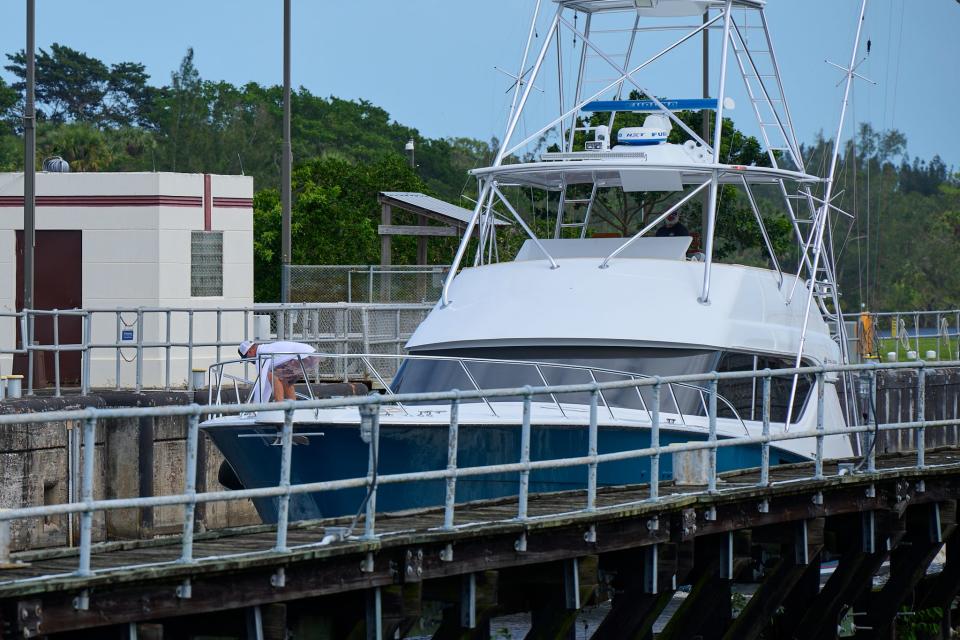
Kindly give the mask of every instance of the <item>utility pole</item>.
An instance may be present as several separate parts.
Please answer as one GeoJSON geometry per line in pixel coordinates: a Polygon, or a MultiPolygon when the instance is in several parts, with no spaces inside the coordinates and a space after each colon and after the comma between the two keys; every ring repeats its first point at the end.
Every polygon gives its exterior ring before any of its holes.
{"type": "Polygon", "coordinates": [[[23,295],[23,309],[34,309],[35,239],[35,156],[36,152],[35,107],[35,0],[26,0],[26,92],[23,118],[24,134],[24,204],[23,233],[23,264],[22,268],[24,288],[23,295]]]}
{"type": "MultiPolygon", "coordinates": [[[[707,100],[710,96],[709,67],[709,28],[702,29],[702,97],[707,100]]],[[[705,193],[703,199],[702,207],[701,236],[702,240],[708,224],[709,210],[709,193],[705,193]]],[[[706,109],[701,111],[702,117],[702,137],[704,141],[710,141],[710,110],[706,109]]],[[[704,10],[703,19],[704,25],[709,21],[709,10],[704,10]]]]}
{"type": "Polygon", "coordinates": [[[283,51],[283,135],[281,169],[282,240],[281,263],[281,302],[286,303],[290,301],[290,270],[292,250],[291,233],[291,183],[292,161],[291,136],[291,78],[290,69],[291,65],[290,44],[291,9],[291,0],[284,0],[283,51]]]}

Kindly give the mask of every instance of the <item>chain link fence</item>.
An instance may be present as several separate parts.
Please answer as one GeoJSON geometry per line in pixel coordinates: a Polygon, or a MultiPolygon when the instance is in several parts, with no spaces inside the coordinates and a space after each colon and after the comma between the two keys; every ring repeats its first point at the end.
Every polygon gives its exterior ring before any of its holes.
{"type": "MultiPolygon", "coordinates": [[[[400,361],[394,358],[375,358],[376,354],[401,355],[405,353],[403,346],[430,310],[431,306],[393,304],[385,307],[370,306],[294,309],[279,308],[271,310],[270,317],[272,337],[310,344],[321,352],[343,354],[370,354],[369,365],[388,380],[392,378],[400,361]]],[[[367,379],[372,373],[361,359],[338,359],[325,360],[319,365],[318,378],[322,380],[342,380],[367,379]]]]}
{"type": "Polygon", "coordinates": [[[290,269],[290,302],[317,303],[343,302],[352,303],[433,303],[440,298],[444,279],[449,270],[449,266],[363,265],[292,265],[290,269]]]}

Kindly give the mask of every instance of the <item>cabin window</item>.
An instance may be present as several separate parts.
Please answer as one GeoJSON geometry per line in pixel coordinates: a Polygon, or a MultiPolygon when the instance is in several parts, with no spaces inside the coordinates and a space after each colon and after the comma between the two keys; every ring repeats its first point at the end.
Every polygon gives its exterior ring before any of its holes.
{"type": "MultiPolygon", "coordinates": [[[[629,349],[610,347],[507,347],[471,349],[423,354],[464,358],[445,360],[406,359],[393,379],[393,390],[399,394],[457,389],[464,390],[553,385],[581,384],[627,380],[634,376],[698,374],[715,370],[719,352],[706,350],[641,348],[629,349]],[[518,361],[514,364],[471,361],[467,358],[484,358],[518,361]],[[538,362],[539,366],[525,362],[538,362]]],[[[679,410],[686,415],[705,415],[705,407],[700,389],[691,385],[672,385],[672,393],[665,388],[661,395],[661,411],[675,413],[679,410]]],[[[652,408],[652,391],[649,387],[606,390],[602,396],[606,404],[615,408],[648,409],[652,408]]],[[[557,399],[565,403],[589,404],[590,393],[571,394],[557,399]]],[[[536,401],[554,402],[550,396],[536,397],[536,401]]],[[[498,400],[520,401],[520,396],[498,400]]]]}
{"type": "MultiPolygon", "coordinates": [[[[479,348],[426,352],[422,355],[445,356],[450,360],[406,359],[393,379],[393,391],[399,393],[502,388],[533,386],[600,383],[647,375],[667,376],[704,373],[712,371],[748,371],[789,367],[793,364],[785,359],[732,352],[688,349],[593,347],[555,347],[521,347],[479,348]],[[516,361],[513,363],[470,361],[470,357],[516,361]]],[[[719,380],[717,413],[720,417],[759,421],[762,417],[762,379],[719,380]]],[[[707,383],[694,384],[674,384],[661,390],[660,410],[672,414],[678,411],[688,416],[703,416],[707,414],[707,383]]],[[[645,387],[605,390],[603,400],[608,406],[643,410],[652,408],[652,388],[645,387]]],[[[792,377],[771,379],[771,421],[785,422],[792,382],[792,377]]],[[[793,421],[801,414],[813,382],[812,375],[799,377],[793,421]]],[[[589,404],[590,393],[566,394],[559,400],[565,403],[589,404]]],[[[550,395],[533,398],[539,402],[554,402],[550,395]]],[[[497,401],[520,401],[521,397],[509,397],[497,401]]]]}
{"type": "Polygon", "coordinates": [[[218,297],[223,295],[223,231],[193,231],[191,238],[191,297],[218,297]]]}
{"type": "MultiPolygon", "coordinates": [[[[763,382],[762,378],[723,380],[718,381],[718,392],[725,397],[744,420],[762,420],[762,412],[763,382]]],[[[792,367],[794,363],[785,359],[747,354],[728,352],[721,359],[716,371],[725,372],[758,371],[765,369],[779,369],[792,367]]],[[[772,422],[785,422],[793,383],[793,377],[772,377],[771,382],[771,395],[770,418],[772,422]]],[[[793,408],[792,422],[796,421],[802,412],[813,382],[813,376],[809,374],[798,376],[796,397],[793,408]]],[[[718,403],[718,416],[732,417],[731,409],[718,403]]]]}

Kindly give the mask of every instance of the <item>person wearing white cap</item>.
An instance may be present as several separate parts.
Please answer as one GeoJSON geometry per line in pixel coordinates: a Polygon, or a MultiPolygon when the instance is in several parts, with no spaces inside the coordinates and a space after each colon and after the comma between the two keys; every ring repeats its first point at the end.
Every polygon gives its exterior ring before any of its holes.
{"type": "Polygon", "coordinates": [[[315,349],[309,345],[297,342],[283,341],[268,343],[258,343],[244,340],[237,348],[241,358],[248,359],[256,358],[260,364],[259,382],[252,398],[252,402],[262,402],[290,400],[296,400],[294,383],[302,376],[304,371],[308,371],[316,365],[320,357],[315,355],[315,349]]]}

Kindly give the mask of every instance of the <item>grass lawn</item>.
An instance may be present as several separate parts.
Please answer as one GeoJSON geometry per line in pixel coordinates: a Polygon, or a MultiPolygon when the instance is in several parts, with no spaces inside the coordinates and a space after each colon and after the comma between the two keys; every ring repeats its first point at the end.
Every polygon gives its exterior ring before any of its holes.
{"type": "MultiPolygon", "coordinates": [[[[937,352],[937,360],[952,360],[958,357],[957,350],[960,345],[960,341],[955,337],[950,339],[950,345],[943,337],[938,340],[937,336],[919,337],[919,350],[917,346],[917,341],[914,337],[909,338],[909,350],[917,352],[917,359],[926,359],[926,351],[932,351],[937,352]]],[[[896,351],[898,361],[907,361],[907,350],[897,338],[878,338],[877,343],[881,362],[888,362],[887,353],[896,351]]]]}

